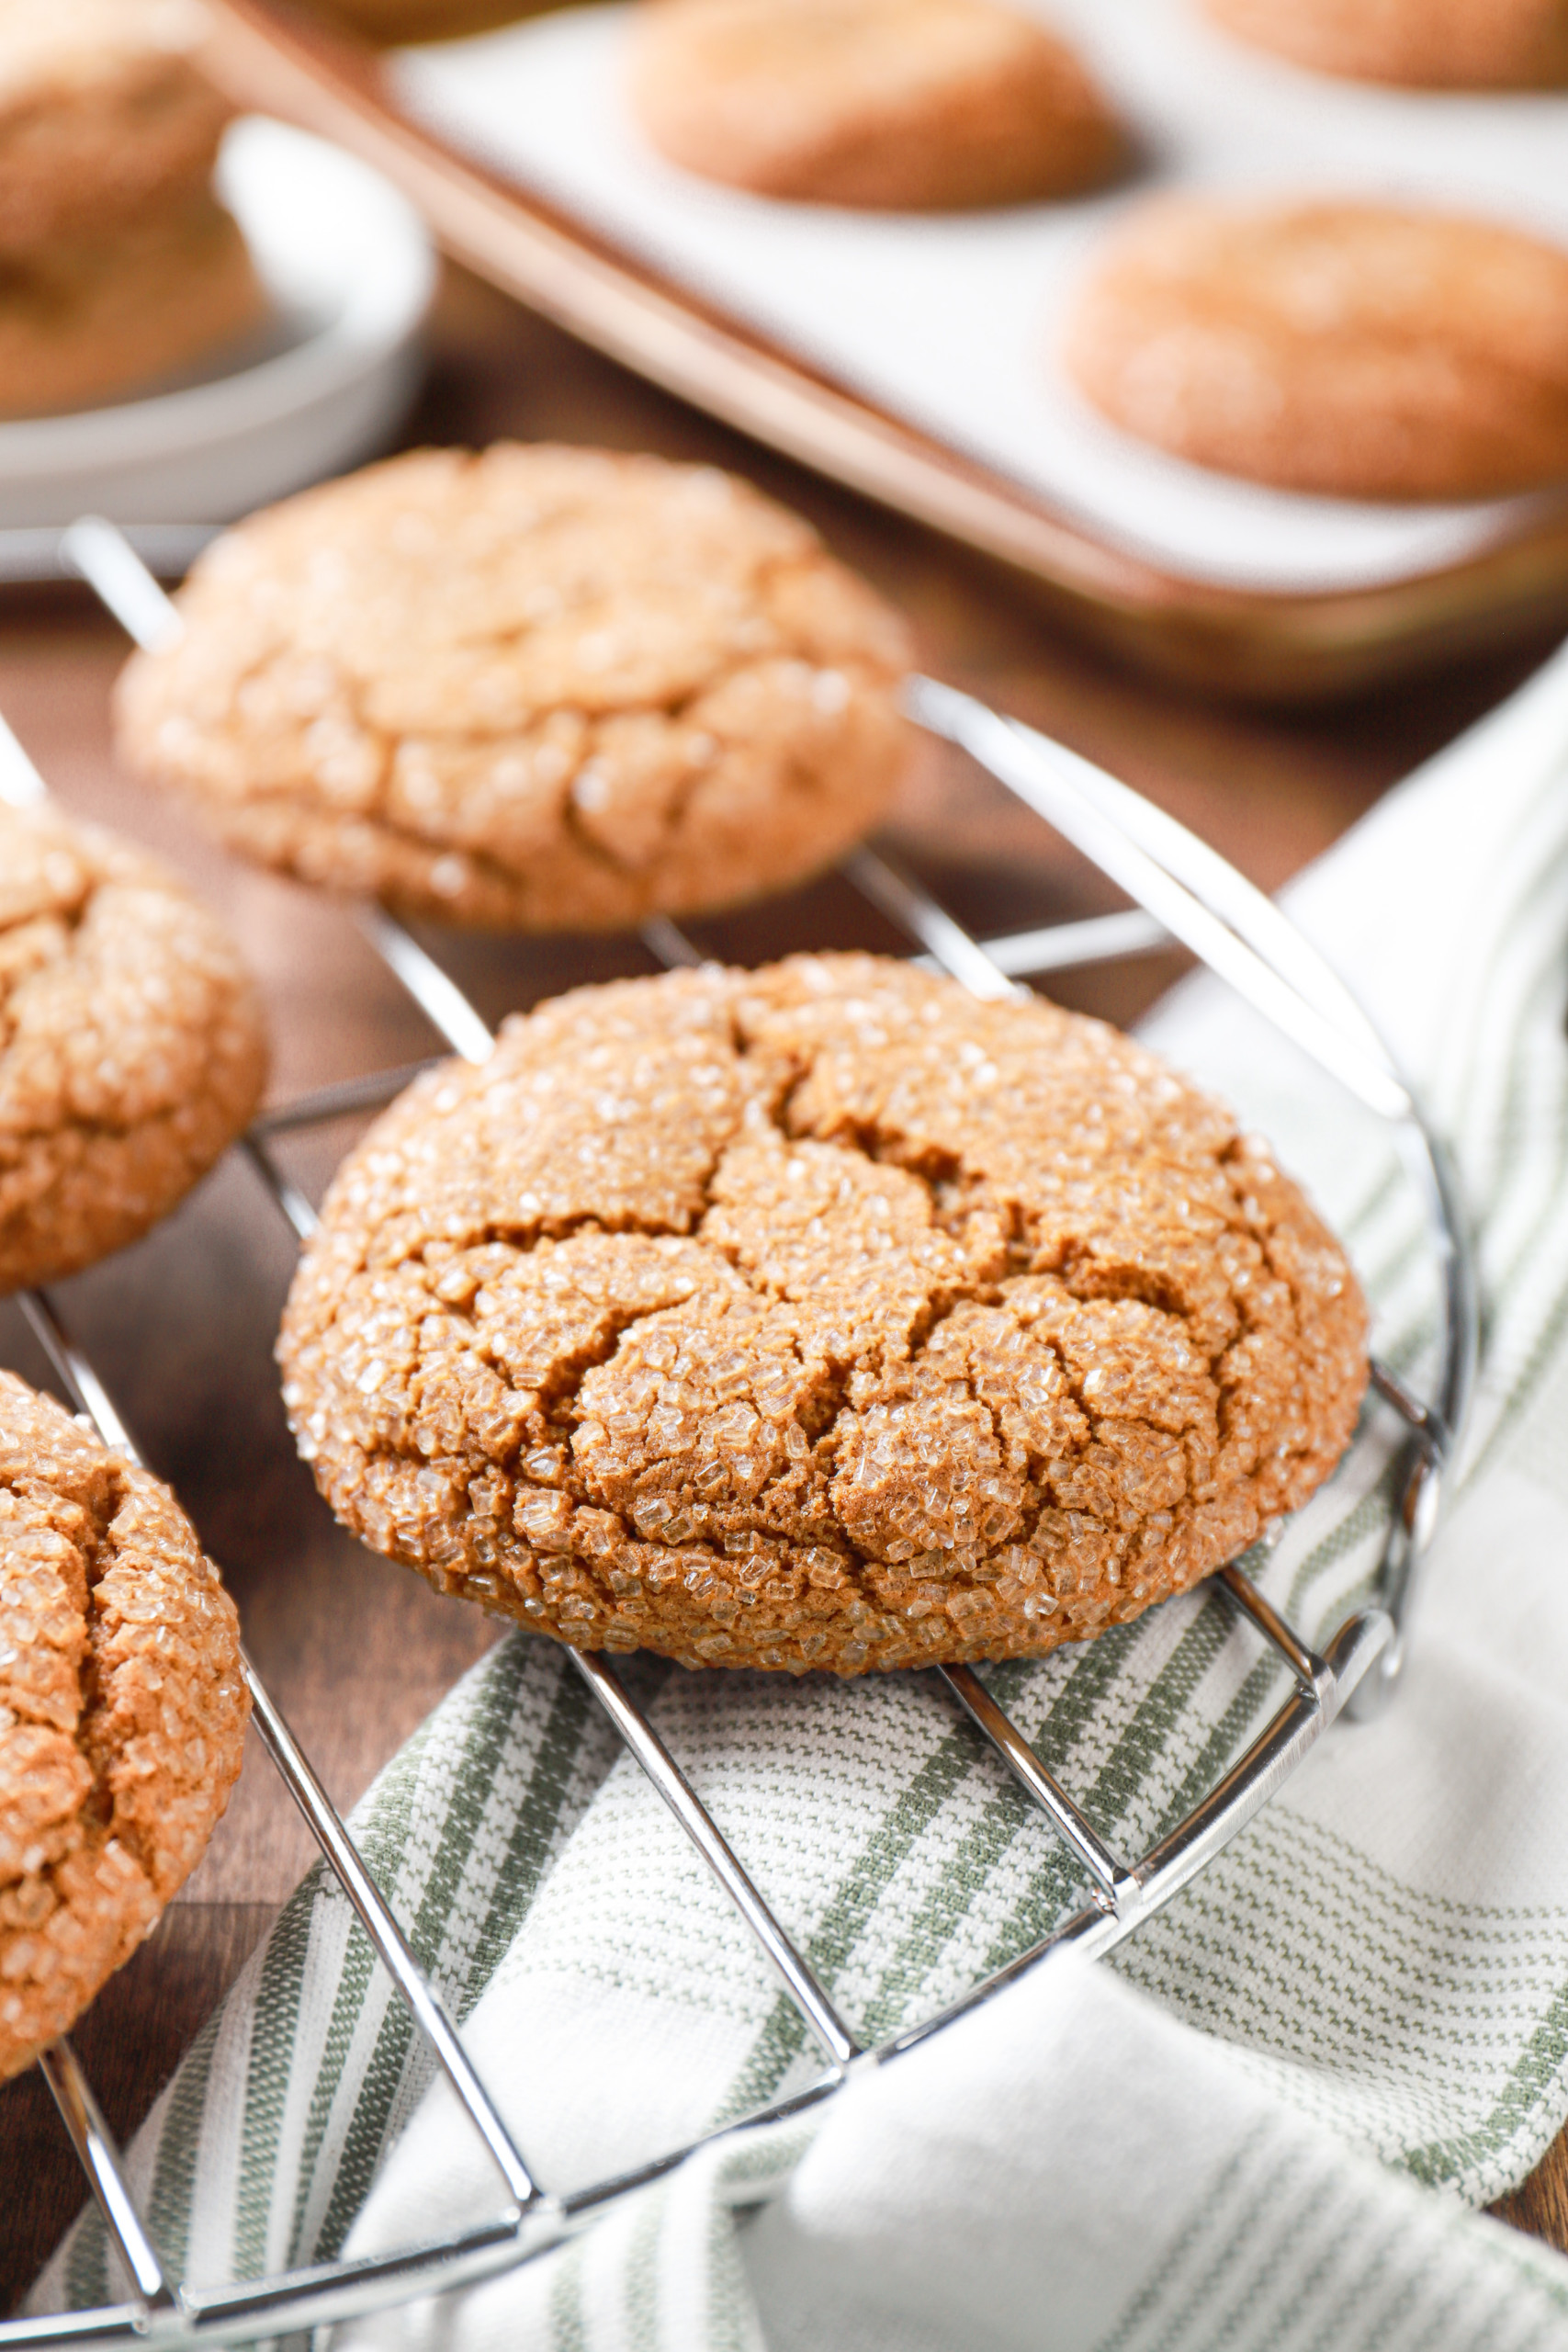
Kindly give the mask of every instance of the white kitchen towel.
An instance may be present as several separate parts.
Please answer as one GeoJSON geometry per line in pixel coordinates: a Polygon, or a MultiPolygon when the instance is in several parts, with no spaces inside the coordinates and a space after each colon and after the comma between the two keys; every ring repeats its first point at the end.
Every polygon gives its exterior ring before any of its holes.
{"type": "MultiPolygon", "coordinates": [[[[1511,703],[1391,796],[1291,891],[1291,906],[1379,1019],[1451,1140],[1480,1240],[1484,1316],[1482,1385],[1452,1507],[1432,1560],[1404,1688],[1381,1721],[1337,1727],[1283,1793],[1186,1893],[1099,1969],[1061,1959],[797,2123],[717,2146],[523,2272],[344,2331],[355,2346],[772,2346],[870,2352],[999,2345],[1125,2347],[1568,2345],[1568,2264],[1468,2211],[1523,2177],[1568,2112],[1568,657],[1560,655],[1511,703]]],[[[359,1830],[541,2180],[569,2189],[670,2147],[818,2071],[796,2019],[649,1787],[612,1747],[559,1652],[515,1635],[468,1676],[364,1801],[359,1830]]],[[[836,1682],[671,1672],[651,1701],[655,1720],[859,2034],[876,2041],[980,1980],[1082,1897],[1059,1847],[928,1677],[836,1682]]],[[[496,2207],[495,2181],[377,1978],[342,1899],[315,1877],[298,1894],[140,2135],[132,2164],[169,2255],[201,2282],[424,2238],[496,2207]]],[[[1136,1853],[1182,1814],[1280,1701],[1280,1675],[1217,1598],[1197,1594],[1073,1652],[991,1673],[1002,1700],[1118,1850],[1136,1853]]],[[[1348,1238],[1376,1307],[1378,1348],[1418,1384],[1429,1365],[1437,1295],[1416,1212],[1383,1135],[1206,979],[1172,998],[1150,1035],[1264,1127],[1348,1238]]],[[[1368,1589],[1390,1511],[1389,1452],[1377,1414],[1364,1443],[1258,1569],[1266,1589],[1316,1640],[1368,1589]]],[[[99,2228],[87,2222],[40,2282],[39,2301],[94,2301],[112,2282],[99,2228]]]]}

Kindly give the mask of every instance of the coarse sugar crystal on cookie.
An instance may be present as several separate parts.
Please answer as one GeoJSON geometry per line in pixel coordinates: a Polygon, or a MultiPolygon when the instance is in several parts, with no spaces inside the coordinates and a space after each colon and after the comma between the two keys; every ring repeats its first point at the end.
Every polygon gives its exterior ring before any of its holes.
{"type": "Polygon", "coordinates": [[[1130,1618],[1228,1560],[1321,1483],[1348,1441],[1366,1378],[1364,1304],[1343,1252],[1264,1147],[1148,1052],[1105,1026],[1037,1001],[984,1003],[902,963],[847,955],[801,957],[752,973],[714,968],[579,990],[508,1023],[485,1066],[444,1065],[401,1096],[339,1170],[289,1295],[279,1346],[291,1426],[337,1516],[367,1542],[453,1591],[585,1648],[651,1648],[686,1663],[840,1671],[1036,1654],[1130,1618]]]}
{"type": "Polygon", "coordinates": [[[794,882],[830,863],[886,814],[917,740],[897,708],[910,641],[895,612],[827,551],[809,526],[741,481],[714,469],[574,448],[500,445],[485,452],[418,451],[292,499],[245,522],[202,556],[177,598],[186,632],[169,650],[134,656],[118,695],[120,745],[140,774],[183,793],[231,844],[306,879],[452,922],[529,929],[604,928],[728,903],[794,882]]]}
{"type": "Polygon", "coordinates": [[[179,205],[206,186],[231,107],[192,62],[204,23],[195,0],[0,0],[0,259],[36,257],[46,248],[125,230],[148,212],[179,205]]]}
{"type": "Polygon", "coordinates": [[[874,209],[942,210],[1010,204],[1079,192],[1106,179],[1125,160],[1129,142],[1114,112],[1071,46],[1031,13],[991,0],[656,0],[633,16],[629,94],[634,113],[652,145],[670,161],[703,176],[773,198],[874,209]]]}
{"type": "Polygon", "coordinates": [[[0,1372],[0,2080],[17,2073],[60,2034],[135,1949],[201,1856],[239,1771],[248,1706],[234,1607],[173,1496],[153,1477],[85,1432],[54,1400],[0,1372]]]}
{"type": "Polygon", "coordinates": [[[177,1203],[245,1125],[259,1099],[267,1064],[265,1035],[253,983],[213,917],[163,865],[139,850],[50,808],[0,809],[0,1293],[71,1274],[140,1236],[177,1203]]]}
{"type": "Polygon", "coordinates": [[[1568,250],[1498,221],[1351,200],[1250,203],[1195,197],[1161,198],[1143,206],[1111,237],[1067,319],[1063,354],[1068,372],[1098,409],[1130,434],[1196,464],[1293,491],[1390,501],[1459,500],[1520,492],[1568,476],[1568,250]]]}

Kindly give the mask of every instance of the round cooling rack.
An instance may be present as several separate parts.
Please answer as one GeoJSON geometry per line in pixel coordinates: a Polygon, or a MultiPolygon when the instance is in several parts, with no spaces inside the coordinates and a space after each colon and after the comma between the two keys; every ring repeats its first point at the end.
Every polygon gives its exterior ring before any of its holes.
{"type": "MultiPolygon", "coordinates": [[[[265,1745],[490,2157],[499,2178],[493,2216],[446,2237],[389,2254],[197,2290],[170,2277],[70,2041],[62,2039],[39,2061],[131,2284],[123,2302],[0,2324],[0,2346],[235,2344],[282,2335],[473,2282],[530,2259],[714,2140],[735,2140],[832,2097],[852,2075],[888,2063],[1064,1949],[1104,1953],[1163,1905],[1217,1854],[1293,1772],[1341,1711],[1371,1712],[1396,1689],[1421,1557],[1430,1541],[1473,1375],[1476,1328],[1472,1262],[1441,1148],[1375,1031],[1346,988],[1277,909],[1205,844],[1139,796],[1040,734],[934,681],[908,680],[905,706],[917,724],[964,751],[1135,901],[1131,912],[977,942],[915,881],[868,848],[854,853],[841,870],[925,957],[983,998],[1016,993],[1021,975],[1106,960],[1179,942],[1388,1128],[1420,1210],[1441,1297],[1428,1402],[1374,1361],[1372,1405],[1354,1446],[1385,1449],[1394,1506],[1372,1596],[1351,1608],[1318,1650],[1303,1640],[1258,1588],[1252,1554],[1218,1570],[1212,1585],[1289,1679],[1278,1710],[1181,1819],[1137,1856],[1117,1855],[970,1667],[931,1668],[1066,1848],[1089,1894],[1045,1935],[953,2002],[875,2047],[863,2047],[652,1724],[604,1655],[570,1650],[573,1667],[742,1918],[821,2053],[821,2072],[808,2086],[649,2164],[563,2197],[540,2187],[315,1772],[248,1660],[245,1674],[265,1745]]],[[[48,561],[84,575],[142,646],[166,645],[182,625],[129,540],[96,519],[65,532],[48,561]]],[[[276,1138],[390,1100],[411,1075],[402,1069],[330,1088],[262,1118],[242,1142],[277,1210],[300,1239],[315,1228],[316,1212],[275,1160],[276,1138]]],[[[492,1035],[453,980],[400,922],[368,904],[356,911],[365,934],[455,1053],[477,1063],[490,1053],[492,1035]]],[[[133,1439],[50,1296],[30,1293],[21,1305],[65,1392],[110,1445],[134,1454],[133,1439]]],[[[36,801],[46,787],[0,721],[0,798],[36,801]]],[[[675,924],[656,917],[641,929],[642,944],[667,967],[703,960],[675,924]]]]}

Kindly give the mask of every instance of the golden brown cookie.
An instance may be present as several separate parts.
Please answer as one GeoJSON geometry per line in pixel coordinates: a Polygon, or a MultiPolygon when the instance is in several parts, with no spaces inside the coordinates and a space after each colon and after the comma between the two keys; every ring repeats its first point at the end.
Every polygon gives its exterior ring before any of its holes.
{"type": "Polygon", "coordinates": [[[1292,490],[1385,500],[1468,499],[1526,491],[1568,474],[1568,252],[1486,220],[1345,202],[1314,202],[1276,207],[1177,198],[1146,206],[1111,243],[1070,313],[1064,349],[1067,369],[1095,405],[1122,429],[1196,464],[1292,490]]]}
{"type": "Polygon", "coordinates": [[[52,811],[0,808],[0,1293],[71,1273],[141,1235],[178,1202],[246,1123],[259,1099],[266,1049],[251,981],[212,918],[166,870],[139,851],[52,811]]]}
{"type": "Polygon", "coordinates": [[[55,1402],[0,1372],[0,2080],[17,2073],[60,2034],[141,1941],[200,1857],[239,1771],[249,1701],[241,1675],[236,1611],[168,1488],[89,1435],[55,1402]]]}
{"type": "Polygon", "coordinates": [[[1568,6],[1563,0],[1204,0],[1209,15],[1229,30],[1300,65],[1347,77],[1419,87],[1505,88],[1560,86],[1568,81],[1568,6]]]}
{"type": "Polygon", "coordinates": [[[649,913],[712,907],[779,887],[829,864],[886,812],[913,741],[894,698],[910,648],[898,618],[796,518],[731,476],[648,458],[502,444],[482,454],[425,450],[372,468],[253,517],[202,556],[177,598],[186,634],[170,652],[133,657],[118,691],[119,744],[140,774],[187,793],[225,840],[304,878],[452,921],[533,929],[616,927],[649,913]]]}
{"type": "Polygon", "coordinates": [[[1350,1434],[1366,1375],[1364,1305],[1343,1253],[1261,1145],[1136,1044],[1039,1000],[986,1004],[904,964],[855,956],[802,957],[753,973],[714,968],[581,990],[509,1023],[485,1067],[446,1065],[411,1087],[340,1170],[291,1291],[279,1345],[292,1427],[333,1510],[367,1542],[451,1590],[585,1648],[651,1648],[684,1662],[839,1671],[1038,1654],[1130,1618],[1234,1556],[1328,1474],[1350,1434]]]}
{"type": "Polygon", "coordinates": [[[131,396],[239,341],[263,323],[267,304],[241,232],[229,213],[203,189],[174,208],[148,213],[103,240],[61,243],[26,257],[0,258],[0,416],[42,415],[131,396]]]}
{"type": "Polygon", "coordinates": [[[192,196],[206,184],[230,107],[195,68],[190,56],[201,31],[199,12],[186,0],[0,0],[0,259],[28,256],[58,241],[100,240],[109,228],[126,229],[141,213],[192,196]]]}
{"type": "Polygon", "coordinates": [[[658,0],[637,12],[630,92],[637,119],[657,150],[687,171],[764,195],[859,208],[939,210],[1013,203],[1072,193],[1104,180],[1124,157],[1125,138],[1111,110],[1073,50],[1032,17],[993,0],[658,0]]]}

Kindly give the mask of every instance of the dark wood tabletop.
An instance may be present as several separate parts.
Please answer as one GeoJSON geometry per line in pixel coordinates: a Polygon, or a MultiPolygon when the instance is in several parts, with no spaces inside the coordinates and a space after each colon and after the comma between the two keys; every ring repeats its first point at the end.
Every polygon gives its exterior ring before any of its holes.
{"type": "MultiPolygon", "coordinates": [[[[1032,721],[1122,775],[1217,845],[1259,885],[1273,890],[1345,830],[1387,786],[1511,690],[1547,650],[1539,642],[1345,707],[1289,713],[1216,707],[1138,678],[1070,639],[1013,581],[920,529],[814,480],[643,385],[469,278],[449,271],[434,317],[430,379],[404,440],[480,443],[503,435],[645,449],[736,468],[797,508],[912,617],[922,666],[1032,721]]],[[[270,1355],[292,1252],[252,1172],[232,1154],[176,1216],[141,1244],[61,1288],[61,1299],[156,1469],[175,1486],[237,1596],[252,1653],[341,1806],[347,1806],[460,1672],[496,1638],[493,1624],[364,1552],[333,1525],[285,1430],[270,1355]]],[[[273,1099],[430,1053],[436,1042],[338,907],[226,857],[115,769],[107,696],[125,643],[82,591],[0,590],[0,707],[65,805],[143,841],[184,871],[224,916],[265,988],[274,1033],[273,1099]]],[[[208,1856],[152,1938],[85,2017],[73,2035],[116,2133],[127,2138],[310,1859],[309,1841],[276,1779],[254,1753],[208,1856]]],[[[957,761],[935,756],[903,804],[890,838],[961,918],[991,932],[1108,910],[1115,897],[1088,867],[957,761]]],[[[81,2179],[37,2070],[0,2089],[0,2310],[9,2309],[81,2201],[81,2179]]],[[[489,1015],[638,963],[627,942],[442,940],[441,952],[489,1015]]],[[[741,917],[694,927],[704,946],[750,961],[802,944],[886,944],[843,885],[832,880],[741,917]]],[[[1054,984],[1061,1000],[1123,1022],[1135,1017],[1182,967],[1163,956],[1054,984]]],[[[1568,2135],[1500,2211],[1568,2251],[1568,2135]]],[[[343,1126],[289,1148],[289,1171],[317,1190],[354,1131],[343,1126]]],[[[16,1309],[0,1306],[0,1361],[41,1382],[45,1370],[16,1309]]]]}

